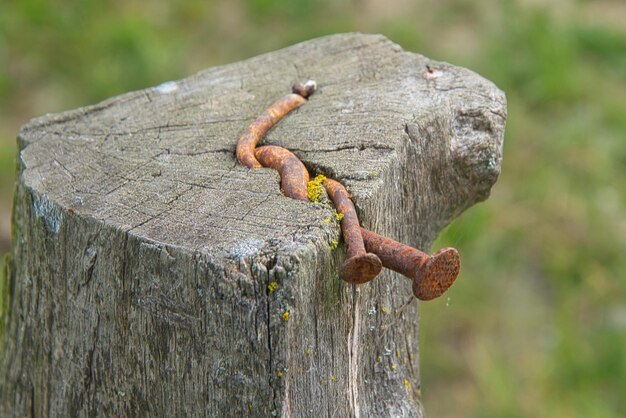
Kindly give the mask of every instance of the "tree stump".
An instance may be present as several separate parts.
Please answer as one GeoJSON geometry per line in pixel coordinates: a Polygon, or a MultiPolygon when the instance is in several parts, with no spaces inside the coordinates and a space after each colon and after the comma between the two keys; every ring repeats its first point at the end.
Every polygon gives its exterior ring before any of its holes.
{"type": "Polygon", "coordinates": [[[440,230],[469,206],[486,199],[499,173],[506,108],[505,95],[490,82],[468,70],[407,52],[380,35],[342,34],[316,39],[237,63],[209,69],[188,78],[116,97],[93,106],[34,119],[19,131],[19,164],[13,216],[13,249],[3,277],[2,348],[0,362],[0,416],[421,416],[418,350],[418,303],[411,299],[411,281],[388,271],[366,285],[342,283],[337,272],[345,254],[338,229],[331,207],[287,198],[280,193],[278,173],[269,169],[250,170],[236,163],[234,152],[239,135],[272,101],[289,92],[293,82],[316,79],[319,89],[304,106],[291,113],[265,136],[264,144],[278,144],[294,152],[314,174],[323,173],[342,182],[350,190],[363,226],[419,248],[428,248],[440,230]]]}

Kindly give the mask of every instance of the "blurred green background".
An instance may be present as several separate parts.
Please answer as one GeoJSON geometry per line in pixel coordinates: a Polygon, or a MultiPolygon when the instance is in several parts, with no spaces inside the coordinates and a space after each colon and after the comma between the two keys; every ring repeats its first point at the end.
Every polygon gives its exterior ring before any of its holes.
{"type": "Polygon", "coordinates": [[[236,61],[324,34],[351,31],[383,33],[406,49],[472,69],[493,81],[508,94],[509,112],[502,174],[489,200],[469,210],[446,230],[436,246],[452,245],[460,249],[464,265],[458,283],[440,300],[422,304],[421,339],[422,393],[427,413],[434,417],[626,417],[626,95],[626,2],[622,0],[578,1],[365,0],[315,1],[242,0],[234,1],[73,1],[19,0],[0,4],[0,252],[8,252],[16,135],[20,125],[35,116],[91,104],[113,95],[190,75],[206,67],[236,61]]]}

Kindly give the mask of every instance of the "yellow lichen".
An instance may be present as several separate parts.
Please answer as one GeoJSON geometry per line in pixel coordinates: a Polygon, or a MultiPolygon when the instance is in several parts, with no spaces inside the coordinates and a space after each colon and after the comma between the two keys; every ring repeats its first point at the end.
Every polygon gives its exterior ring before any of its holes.
{"type": "Polygon", "coordinates": [[[335,217],[337,221],[341,221],[343,219],[344,215],[344,214],[336,212],[335,215],[335,217]]]}
{"type": "Polygon", "coordinates": [[[408,391],[410,392],[411,388],[411,383],[406,379],[404,379],[404,382],[403,382],[408,391]]]}
{"type": "Polygon", "coordinates": [[[326,178],[325,176],[320,174],[313,179],[308,182],[307,187],[308,196],[309,200],[316,203],[320,203],[320,197],[324,191],[322,184],[326,178]]]}
{"type": "Polygon", "coordinates": [[[396,370],[397,369],[397,365],[396,364],[392,364],[391,367],[392,370],[396,370]]]}
{"type": "Polygon", "coordinates": [[[270,292],[272,293],[277,290],[278,286],[278,283],[276,281],[272,281],[267,287],[269,291],[270,292]]]}
{"type": "Polygon", "coordinates": [[[330,243],[329,248],[332,250],[336,249],[338,246],[338,240],[336,239],[332,239],[330,243]]]}
{"type": "Polygon", "coordinates": [[[321,221],[325,223],[330,223],[330,218],[325,218],[321,221]]]}
{"type": "Polygon", "coordinates": [[[283,376],[283,372],[282,371],[278,371],[277,374],[277,375],[279,378],[283,376]]]}
{"type": "Polygon", "coordinates": [[[282,319],[285,321],[288,321],[289,320],[289,316],[290,314],[288,310],[284,311],[282,315],[282,319]]]}
{"type": "Polygon", "coordinates": [[[311,352],[310,348],[308,346],[305,352],[306,355],[309,356],[311,352]]]}

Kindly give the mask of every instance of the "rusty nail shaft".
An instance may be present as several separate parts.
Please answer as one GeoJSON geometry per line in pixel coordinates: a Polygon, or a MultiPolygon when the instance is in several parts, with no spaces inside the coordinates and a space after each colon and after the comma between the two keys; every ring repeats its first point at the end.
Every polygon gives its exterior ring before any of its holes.
{"type": "Polygon", "coordinates": [[[267,145],[255,149],[255,154],[256,158],[263,166],[275,169],[279,172],[281,180],[281,190],[286,196],[303,201],[308,201],[307,185],[309,180],[309,174],[303,163],[292,153],[288,150],[279,146],[267,145]]]}
{"type": "Polygon", "coordinates": [[[341,227],[343,236],[347,246],[347,258],[340,268],[340,277],[345,281],[358,284],[368,282],[378,275],[382,267],[381,260],[374,254],[366,253],[355,208],[346,189],[337,181],[330,179],[326,179],[323,184],[326,189],[338,212],[342,214],[341,227]]]}
{"type": "Polygon", "coordinates": [[[261,168],[262,166],[255,156],[254,149],[263,136],[278,122],[291,111],[305,103],[307,98],[315,91],[316,85],[314,81],[310,80],[303,84],[298,83],[292,87],[293,93],[284,96],[274,103],[247,128],[242,134],[238,142],[236,152],[237,160],[242,164],[250,168],[261,168]]]}
{"type": "Polygon", "coordinates": [[[413,293],[419,300],[430,300],[440,296],[453,284],[457,277],[460,269],[460,259],[457,250],[453,248],[444,248],[430,256],[416,249],[365,229],[361,228],[365,248],[378,256],[385,267],[407,276],[413,283],[413,293]]]}

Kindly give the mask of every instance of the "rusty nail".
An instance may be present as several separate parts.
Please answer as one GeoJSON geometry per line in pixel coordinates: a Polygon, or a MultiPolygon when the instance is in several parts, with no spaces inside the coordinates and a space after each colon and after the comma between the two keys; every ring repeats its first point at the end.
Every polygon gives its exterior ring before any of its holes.
{"type": "Polygon", "coordinates": [[[430,256],[416,249],[365,229],[361,228],[365,248],[379,257],[385,267],[400,273],[411,279],[413,283],[412,287],[414,295],[421,300],[430,300],[440,296],[453,284],[457,277],[460,269],[460,259],[457,250],[453,248],[444,248],[430,256]]]}
{"type": "Polygon", "coordinates": [[[292,86],[292,92],[301,96],[307,98],[316,90],[317,86],[316,82],[313,80],[309,80],[304,83],[297,83],[292,86]]]}
{"type": "Polygon", "coordinates": [[[256,158],[263,166],[272,168],[278,171],[280,175],[281,189],[286,196],[303,201],[309,201],[308,197],[307,186],[309,179],[309,174],[303,163],[292,153],[288,150],[279,146],[267,145],[255,149],[255,154],[256,158]]]}
{"type": "Polygon", "coordinates": [[[246,129],[241,135],[237,145],[236,154],[237,160],[242,164],[250,168],[261,168],[262,166],[255,157],[254,150],[256,146],[265,134],[271,128],[286,115],[291,111],[305,103],[307,98],[316,90],[316,84],[314,81],[310,80],[303,84],[299,83],[294,85],[292,89],[293,93],[284,96],[275,102],[246,129]]]}
{"type": "Polygon", "coordinates": [[[366,252],[362,236],[359,227],[359,223],[355,208],[346,189],[337,181],[330,179],[326,179],[323,183],[338,212],[342,214],[341,225],[342,233],[347,246],[347,258],[340,268],[340,277],[345,281],[357,284],[368,282],[378,275],[382,267],[381,260],[374,254],[366,252]]]}

